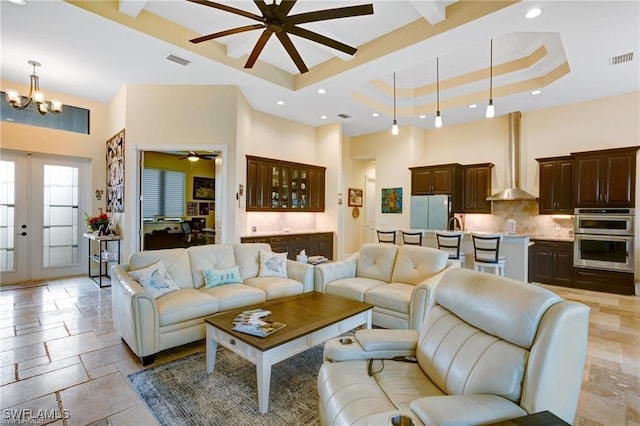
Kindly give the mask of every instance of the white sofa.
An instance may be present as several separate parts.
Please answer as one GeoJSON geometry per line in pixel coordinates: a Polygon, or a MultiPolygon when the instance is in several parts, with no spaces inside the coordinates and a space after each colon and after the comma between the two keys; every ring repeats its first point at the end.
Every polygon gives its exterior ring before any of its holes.
{"type": "Polygon", "coordinates": [[[204,318],[215,313],[261,303],[266,301],[313,291],[313,266],[287,260],[286,267],[287,278],[259,276],[259,250],[271,252],[269,244],[257,243],[243,243],[232,245],[206,245],[183,248],[136,252],[130,256],[128,264],[117,265],[112,268],[112,300],[114,325],[118,333],[136,355],[140,358],[144,366],[154,362],[156,352],[205,338],[204,318]],[[133,279],[129,272],[143,269],[161,260],[168,274],[180,289],[156,298],[133,279]],[[205,289],[204,269],[217,270],[230,267],[237,264],[242,283],[222,285],[205,289]]]}
{"type": "Polygon", "coordinates": [[[554,293],[536,286],[489,274],[462,269],[449,271],[437,286],[433,301],[421,330],[358,330],[349,344],[342,344],[338,338],[325,343],[325,362],[320,369],[318,379],[321,425],[368,425],[389,424],[390,416],[403,414],[413,419],[415,425],[472,425],[489,424],[547,410],[571,424],[574,418],[580,392],[588,338],[589,308],[582,304],[563,300],[554,293]],[[393,360],[396,356],[416,356],[417,363],[393,360]]]}
{"type": "Polygon", "coordinates": [[[322,292],[368,303],[374,305],[372,316],[372,324],[379,327],[401,329],[418,329],[421,325],[434,288],[447,271],[460,267],[460,262],[449,260],[446,252],[432,248],[408,245],[380,244],[362,244],[359,252],[341,261],[316,266],[315,275],[316,291],[322,292]]]}

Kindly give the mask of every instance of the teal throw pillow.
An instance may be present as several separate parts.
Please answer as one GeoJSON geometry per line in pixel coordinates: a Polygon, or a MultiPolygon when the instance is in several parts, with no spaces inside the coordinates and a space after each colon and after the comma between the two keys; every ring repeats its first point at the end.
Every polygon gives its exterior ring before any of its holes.
{"type": "Polygon", "coordinates": [[[242,283],[242,280],[240,276],[239,270],[237,265],[235,265],[230,267],[222,269],[206,270],[203,271],[205,280],[205,288],[211,288],[220,285],[235,283],[242,283]]]}

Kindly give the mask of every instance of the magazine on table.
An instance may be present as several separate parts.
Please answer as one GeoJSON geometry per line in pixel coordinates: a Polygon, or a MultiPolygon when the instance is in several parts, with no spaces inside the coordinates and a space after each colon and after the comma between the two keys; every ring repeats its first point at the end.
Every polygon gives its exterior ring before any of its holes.
{"type": "Polygon", "coordinates": [[[260,337],[265,337],[285,327],[287,325],[279,322],[267,321],[261,321],[260,323],[252,324],[239,324],[234,326],[232,330],[260,337]]]}

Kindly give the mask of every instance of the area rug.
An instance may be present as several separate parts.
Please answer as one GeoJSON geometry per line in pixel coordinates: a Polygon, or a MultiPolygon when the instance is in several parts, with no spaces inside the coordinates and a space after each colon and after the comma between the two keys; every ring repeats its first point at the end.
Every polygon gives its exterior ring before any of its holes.
{"type": "Polygon", "coordinates": [[[273,366],[272,370],[268,413],[262,414],[258,412],[256,372],[254,365],[218,344],[214,373],[206,374],[206,354],[199,353],[162,365],[130,374],[128,378],[136,391],[149,407],[160,425],[269,425],[319,425],[318,398],[316,383],[318,370],[322,362],[323,345],[319,345],[273,366]]]}

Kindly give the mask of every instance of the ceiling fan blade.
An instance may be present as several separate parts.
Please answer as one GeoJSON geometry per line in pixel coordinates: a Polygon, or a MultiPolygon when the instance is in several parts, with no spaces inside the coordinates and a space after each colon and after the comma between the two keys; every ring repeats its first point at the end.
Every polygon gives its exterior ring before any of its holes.
{"type": "Polygon", "coordinates": [[[273,12],[275,9],[275,7],[267,5],[264,0],[253,0],[256,5],[260,10],[263,15],[264,19],[274,19],[275,17],[273,12]]]}
{"type": "Polygon", "coordinates": [[[283,32],[277,33],[277,36],[280,41],[301,73],[305,73],[309,70],[289,37],[286,32],[282,31],[283,32]]]}
{"type": "Polygon", "coordinates": [[[308,12],[290,16],[286,19],[288,24],[296,24],[305,23],[328,20],[349,17],[373,14],[373,4],[368,4],[366,5],[362,5],[352,6],[308,12]]]}
{"type": "Polygon", "coordinates": [[[264,24],[255,24],[236,28],[207,35],[196,38],[189,40],[193,43],[198,43],[211,40],[217,38],[244,32],[256,29],[264,28],[264,24]]]}
{"type": "Polygon", "coordinates": [[[267,30],[264,30],[253,49],[249,56],[244,68],[252,68],[259,56],[270,37],[273,33],[267,30]]]}
{"type": "Polygon", "coordinates": [[[295,4],[297,0],[282,0],[276,11],[276,12],[279,16],[278,17],[282,19],[286,17],[291,10],[295,4]]]}
{"type": "Polygon", "coordinates": [[[340,42],[317,33],[310,31],[306,29],[294,26],[288,27],[287,25],[286,30],[287,32],[298,36],[327,46],[341,51],[350,55],[354,55],[358,49],[340,42]]]}
{"type": "Polygon", "coordinates": [[[263,17],[254,14],[250,12],[239,9],[221,4],[204,0],[186,0],[193,3],[201,4],[205,6],[221,10],[252,19],[259,21],[263,21],[263,17]]]}

